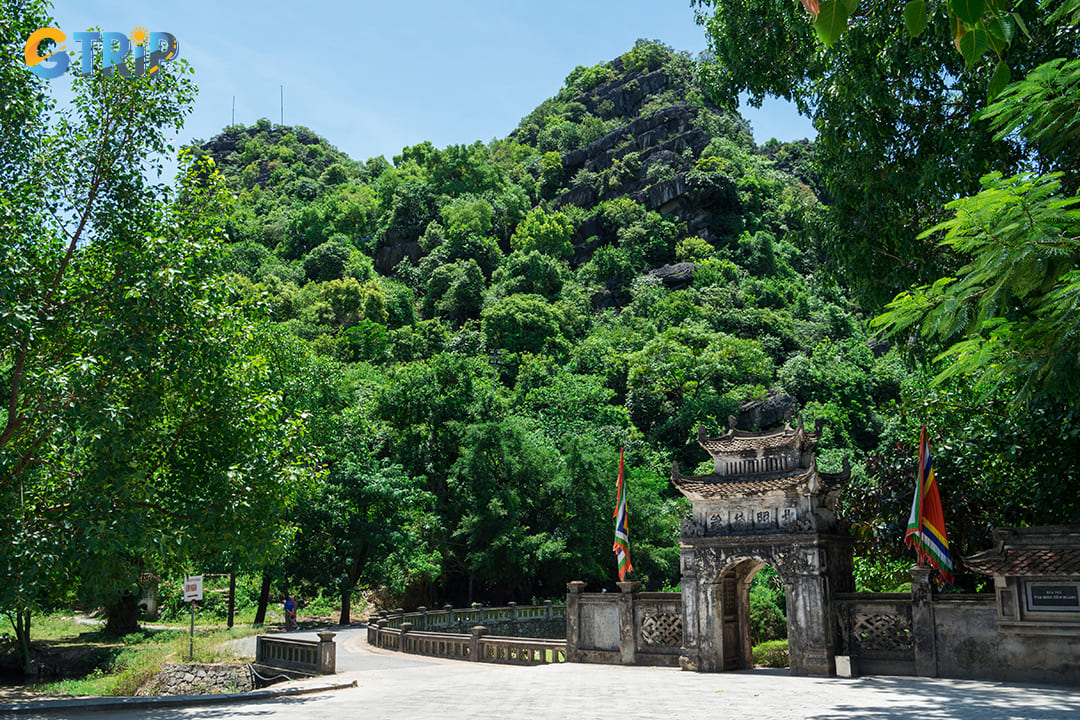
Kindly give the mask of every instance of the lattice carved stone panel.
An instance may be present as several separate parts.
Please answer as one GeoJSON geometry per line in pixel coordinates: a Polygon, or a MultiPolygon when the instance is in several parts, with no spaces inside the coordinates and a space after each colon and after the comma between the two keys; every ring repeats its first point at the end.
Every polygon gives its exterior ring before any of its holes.
{"type": "Polygon", "coordinates": [[[649,645],[676,646],[681,646],[683,635],[682,615],[675,613],[656,612],[643,615],[641,626],[641,636],[644,642],[649,645]]]}
{"type": "Polygon", "coordinates": [[[860,649],[872,651],[897,652],[904,652],[913,650],[913,642],[910,619],[903,616],[888,614],[857,614],[854,619],[853,638],[860,649]]]}

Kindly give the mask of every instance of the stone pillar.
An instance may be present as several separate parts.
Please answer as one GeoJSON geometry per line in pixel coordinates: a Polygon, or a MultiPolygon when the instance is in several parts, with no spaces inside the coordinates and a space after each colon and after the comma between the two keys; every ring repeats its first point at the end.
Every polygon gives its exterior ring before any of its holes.
{"type": "Polygon", "coordinates": [[[421,606],[416,609],[420,614],[419,622],[419,626],[423,629],[428,629],[428,610],[426,606],[421,606]]]}
{"type": "Polygon", "coordinates": [[[723,655],[723,610],[722,605],[723,581],[719,578],[712,582],[699,582],[695,606],[697,622],[698,652],[698,660],[696,670],[703,672],[716,672],[724,670],[723,655]]]}
{"type": "Polygon", "coordinates": [[[683,632],[683,640],[679,662],[680,668],[685,671],[698,671],[700,665],[698,633],[698,607],[699,579],[693,563],[693,551],[683,551],[681,558],[681,589],[683,632]]]}
{"type": "Polygon", "coordinates": [[[912,633],[914,642],[916,675],[923,677],[938,677],[938,668],[936,646],[936,625],[933,601],[933,590],[930,578],[932,571],[931,566],[915,566],[911,568],[912,582],[912,633]]]}
{"type": "Polygon", "coordinates": [[[510,609],[510,619],[515,622],[518,618],[517,613],[517,603],[513,601],[509,601],[508,605],[510,609]]]}
{"type": "Polygon", "coordinates": [[[544,601],[545,609],[545,618],[549,619],[553,618],[554,614],[553,609],[553,601],[549,599],[544,601]]]}
{"type": "MultiPolygon", "coordinates": [[[[835,620],[826,577],[819,573],[806,573],[794,576],[792,589],[788,596],[788,614],[790,671],[791,675],[812,676],[834,676],[836,646],[833,628],[835,620]]],[[[816,553],[815,549],[804,552],[816,553]]]]}
{"type": "Polygon", "coordinates": [[[580,619],[580,597],[586,585],[584,581],[573,581],[568,584],[568,592],[566,600],[566,662],[580,662],[580,634],[581,630],[580,619]]]}
{"type": "Polygon", "coordinates": [[[487,632],[487,627],[477,625],[471,628],[470,647],[470,660],[478,662],[483,661],[481,639],[487,632]]]}
{"type": "Polygon", "coordinates": [[[406,653],[407,635],[413,628],[413,624],[410,622],[402,622],[400,627],[399,642],[399,651],[406,653]]]}
{"type": "Polygon", "coordinates": [[[447,624],[452,624],[454,621],[454,610],[451,604],[448,603],[444,605],[443,609],[448,613],[447,618],[447,624]]]}
{"type": "Polygon", "coordinates": [[[333,639],[337,633],[325,631],[317,633],[320,640],[318,651],[319,665],[318,672],[321,674],[336,674],[336,646],[333,639]]]}
{"type": "Polygon", "coordinates": [[[622,665],[636,665],[636,644],[634,602],[636,592],[642,582],[634,581],[621,581],[616,583],[620,590],[618,605],[620,648],[620,656],[622,665]]]}

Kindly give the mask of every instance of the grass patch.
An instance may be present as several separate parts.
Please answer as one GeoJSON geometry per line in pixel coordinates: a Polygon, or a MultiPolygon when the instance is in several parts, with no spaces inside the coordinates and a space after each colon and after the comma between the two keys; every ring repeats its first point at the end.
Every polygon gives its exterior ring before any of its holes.
{"type": "MultiPolygon", "coordinates": [[[[107,636],[100,628],[78,624],[66,618],[43,618],[39,626],[41,630],[34,643],[39,655],[56,666],[77,673],[76,677],[28,686],[26,690],[57,695],[84,695],[129,696],[158,673],[168,663],[189,663],[189,633],[183,630],[146,628],[119,638],[107,636]],[[70,631],[64,636],[65,627],[70,631]]],[[[235,627],[230,630],[197,628],[194,638],[192,663],[243,662],[252,658],[238,657],[229,641],[255,634],[262,629],[249,627],[235,627]]]]}

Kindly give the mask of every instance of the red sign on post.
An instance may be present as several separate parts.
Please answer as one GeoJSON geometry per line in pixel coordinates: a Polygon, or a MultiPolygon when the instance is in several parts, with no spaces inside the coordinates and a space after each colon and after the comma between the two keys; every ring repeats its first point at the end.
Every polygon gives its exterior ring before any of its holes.
{"type": "Polygon", "coordinates": [[[184,584],[184,601],[187,602],[194,600],[203,600],[203,588],[202,575],[198,576],[190,576],[185,579],[184,584]]]}

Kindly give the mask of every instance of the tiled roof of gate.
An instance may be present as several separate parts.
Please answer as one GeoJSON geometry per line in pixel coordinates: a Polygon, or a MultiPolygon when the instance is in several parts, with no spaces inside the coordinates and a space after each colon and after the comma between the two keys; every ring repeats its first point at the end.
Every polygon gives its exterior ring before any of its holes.
{"type": "Polygon", "coordinates": [[[762,494],[771,491],[792,488],[804,481],[813,470],[799,469],[790,474],[746,478],[720,479],[713,475],[697,476],[682,476],[673,471],[672,482],[683,493],[715,498],[734,497],[762,494]]]}
{"type": "Polygon", "coordinates": [[[719,437],[706,437],[704,427],[699,426],[697,441],[712,457],[786,448],[806,449],[814,447],[820,438],[820,431],[809,433],[805,431],[801,422],[796,428],[788,424],[774,430],[761,432],[753,432],[731,429],[719,437]]]}
{"type": "Polygon", "coordinates": [[[974,571],[989,575],[1014,576],[1037,576],[1080,575],[1080,548],[1070,548],[1062,547],[1044,548],[1027,547],[1023,548],[1008,548],[987,550],[963,559],[964,564],[974,571]]]}
{"type": "Polygon", "coordinates": [[[699,476],[682,476],[677,465],[673,465],[671,479],[676,488],[687,495],[715,498],[726,498],[759,495],[767,492],[795,488],[804,482],[808,482],[811,475],[816,474],[825,487],[838,487],[846,483],[850,476],[850,466],[846,461],[840,473],[826,473],[818,472],[815,466],[808,469],[796,469],[787,473],[738,477],[732,478],[718,476],[714,474],[699,476]]]}

